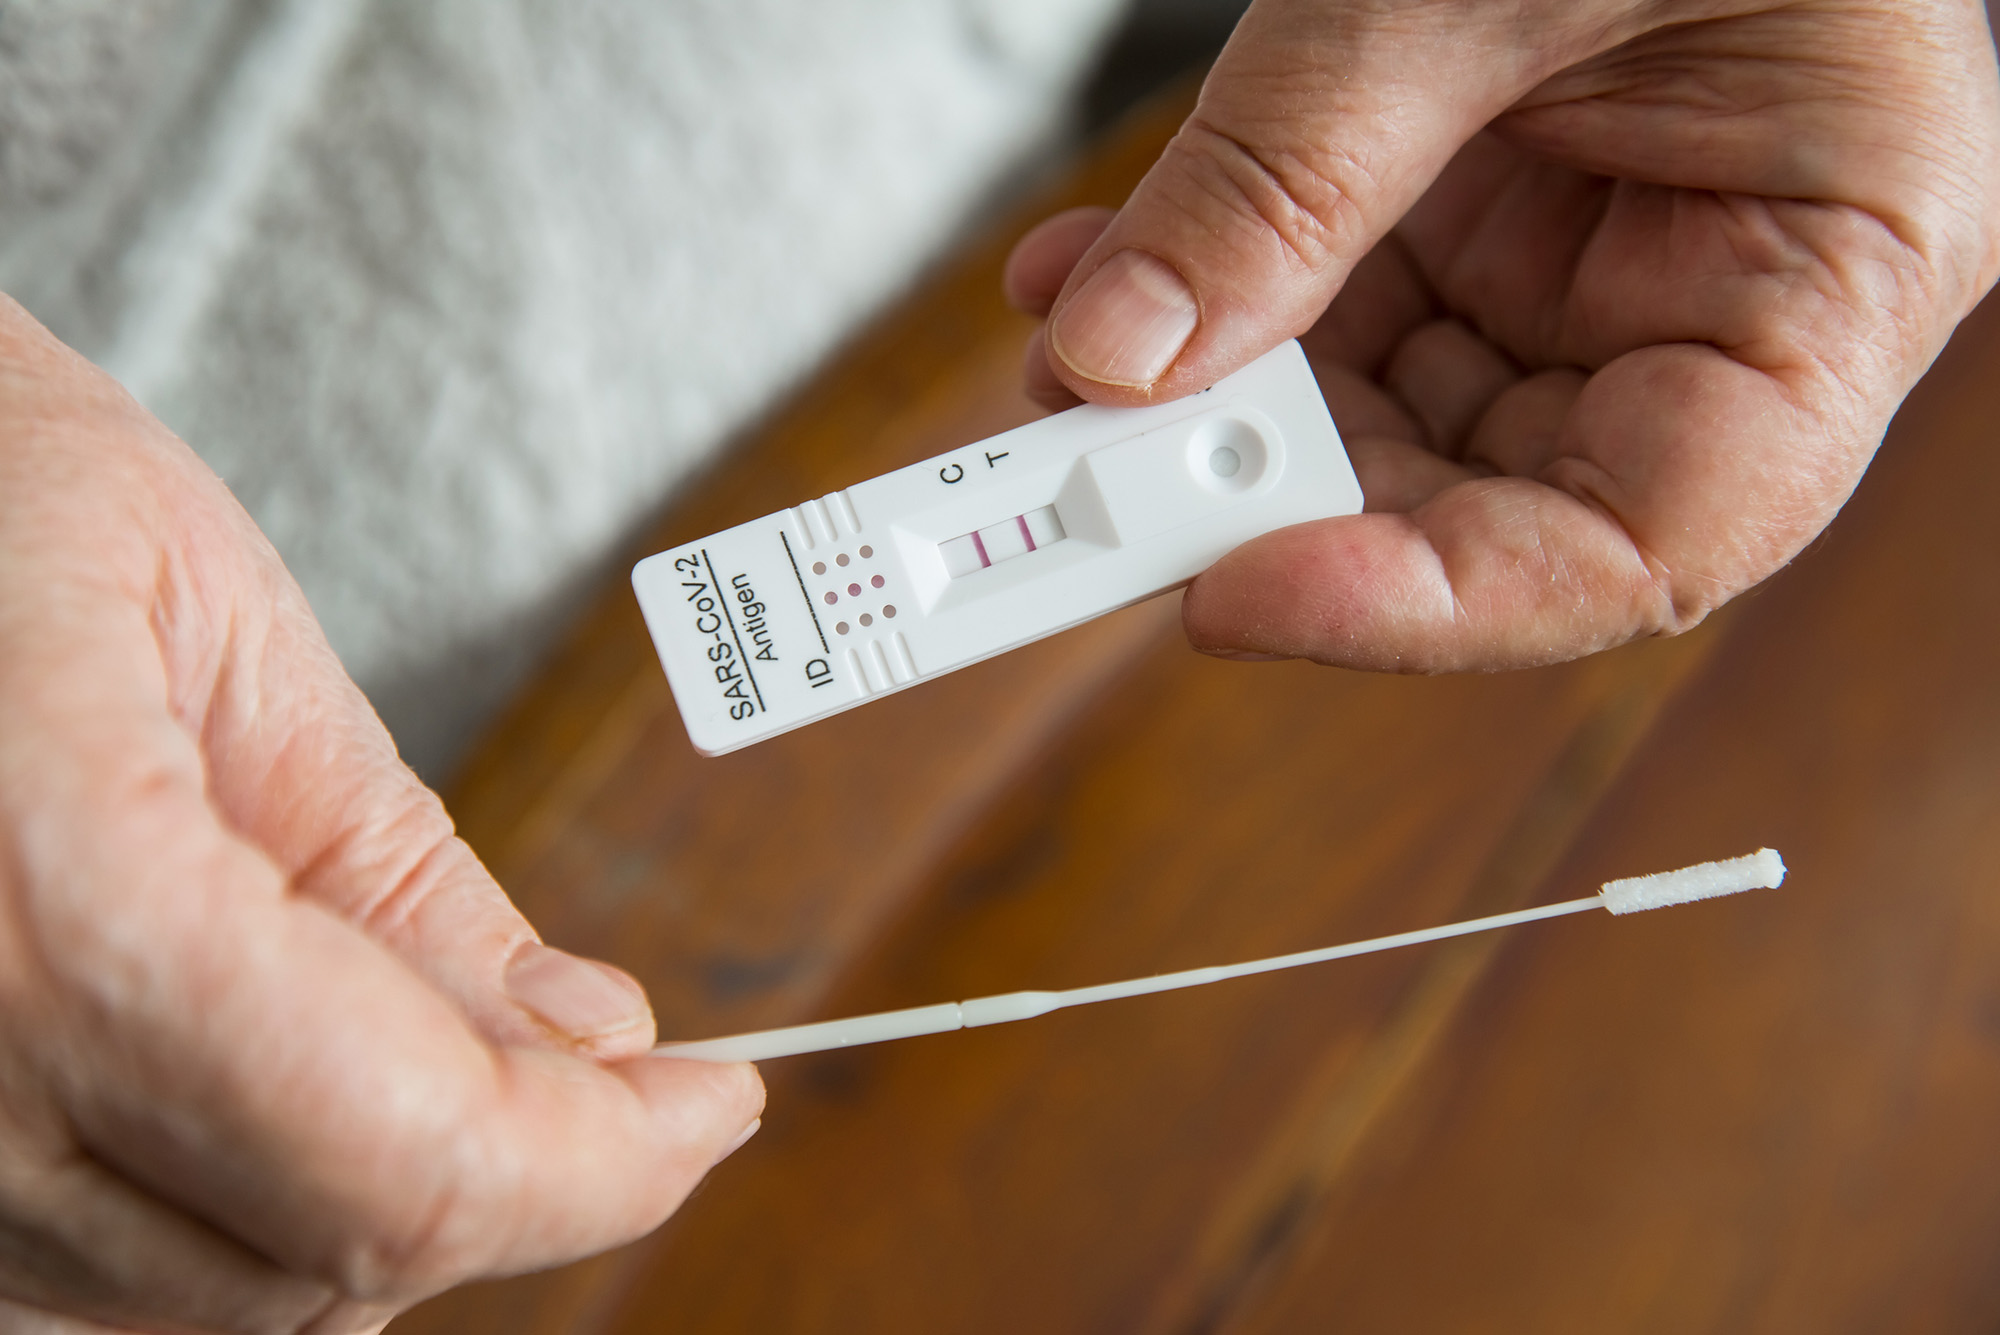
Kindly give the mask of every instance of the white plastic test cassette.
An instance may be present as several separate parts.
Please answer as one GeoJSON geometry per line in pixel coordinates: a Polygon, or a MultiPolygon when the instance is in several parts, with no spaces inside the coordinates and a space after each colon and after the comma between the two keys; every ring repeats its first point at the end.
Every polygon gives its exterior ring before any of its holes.
{"type": "Polygon", "coordinates": [[[1363,498],[1302,350],[1289,342],[1209,389],[1178,401],[1139,408],[1082,406],[645,559],[632,572],[635,590],[693,744],[704,755],[725,753],[1030,642],[1188,582],[1229,550],[1256,535],[1298,522],[1359,511],[1363,498]]]}

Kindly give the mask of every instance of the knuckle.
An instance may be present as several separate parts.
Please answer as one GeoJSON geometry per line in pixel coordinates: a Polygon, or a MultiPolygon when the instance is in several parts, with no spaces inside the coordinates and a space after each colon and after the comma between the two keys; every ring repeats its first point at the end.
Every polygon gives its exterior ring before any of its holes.
{"type": "Polygon", "coordinates": [[[1277,241],[1285,264],[1315,274],[1344,253],[1344,243],[1362,231],[1362,201],[1374,192],[1373,176],[1355,155],[1334,144],[1308,144],[1277,124],[1231,128],[1197,111],[1176,139],[1174,152],[1189,188],[1191,209],[1224,216],[1200,219],[1213,231],[1218,222],[1249,228],[1255,235],[1277,241]]]}
{"type": "Polygon", "coordinates": [[[296,878],[301,887],[342,904],[361,928],[380,937],[392,935],[417,913],[460,857],[469,857],[438,797],[429,789],[412,781],[334,841],[296,878]]]}

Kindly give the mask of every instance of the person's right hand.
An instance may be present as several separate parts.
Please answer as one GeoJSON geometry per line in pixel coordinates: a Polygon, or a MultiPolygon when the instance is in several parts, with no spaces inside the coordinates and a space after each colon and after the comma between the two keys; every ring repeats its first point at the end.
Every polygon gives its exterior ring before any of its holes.
{"type": "Polygon", "coordinates": [[[1369,513],[1287,528],[1246,543],[1192,583],[1182,607],[1190,640],[1210,652],[1289,655],[1388,671],[1494,669],[1560,661],[1644,635],[1679,632],[1786,563],[1830,521],[1863,473],[1897,404],[2000,270],[2000,93],[1991,38],[1976,0],[1255,0],[1204,85],[1195,113],[1122,209],[1063,214],[1024,238],[1009,263],[1009,296],[1049,322],[1030,354],[1029,383],[1050,405],[1159,403],[1207,387],[1286,338],[1302,336],[1357,467],[1369,513]]]}
{"type": "Polygon", "coordinates": [[[754,1071],[649,1057],[653,1020],[639,986],[620,972],[543,946],[463,843],[342,670],[277,556],[214,475],[114,384],[0,297],[0,1327],[10,1331],[339,1332],[375,1328],[413,1301],[465,1279],[543,1267],[630,1239],[658,1225],[758,1117],[762,1091],[754,1071]]]}

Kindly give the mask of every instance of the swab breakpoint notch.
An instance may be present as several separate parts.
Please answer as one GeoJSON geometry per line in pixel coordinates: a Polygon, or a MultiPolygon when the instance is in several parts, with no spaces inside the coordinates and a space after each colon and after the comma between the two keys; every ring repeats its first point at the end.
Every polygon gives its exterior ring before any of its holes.
{"type": "Polygon", "coordinates": [[[1778,852],[1765,847],[1752,854],[1661,873],[1609,881],[1597,895],[1403,933],[1224,966],[1214,966],[1059,991],[1024,991],[702,1040],[659,1044],[654,1055],[722,1063],[763,1060],[1034,1018],[1059,1009],[1186,988],[1493,930],[1603,908],[1617,916],[1781,885],[1787,872],[1778,852]]]}

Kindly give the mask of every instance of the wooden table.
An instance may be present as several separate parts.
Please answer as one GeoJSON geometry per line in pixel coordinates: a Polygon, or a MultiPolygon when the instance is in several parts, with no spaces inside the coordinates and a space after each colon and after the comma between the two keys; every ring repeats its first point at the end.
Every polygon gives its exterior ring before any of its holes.
{"type": "MultiPolygon", "coordinates": [[[[645,981],[667,1035],[694,1036],[1025,987],[1060,987],[1323,944],[1588,892],[1602,879],[1775,845],[1794,868],[1785,890],[1618,921],[1602,915],[987,1030],[769,1064],[766,1126],[660,1233],[605,1259],[445,1296],[396,1323],[395,1332],[559,1332],[1398,1332],[1983,1331],[2000,1324],[2000,381],[2000,377],[2000,305],[1969,321],[1901,415],[1877,464],[1829,534],[1787,571],[1695,632],[1546,671],[1419,680],[1208,660],[1186,650],[1168,598],[738,754],[706,761],[691,751],[621,578],[478,754],[450,801],[468,837],[552,942],[615,960],[645,981]]],[[[646,550],[764,513],[1030,418],[1014,384],[1028,322],[1000,308],[997,269],[1012,235],[1055,206],[1122,199],[1185,110],[1185,92],[1141,112],[997,235],[938,272],[680,498],[646,550]]]]}

